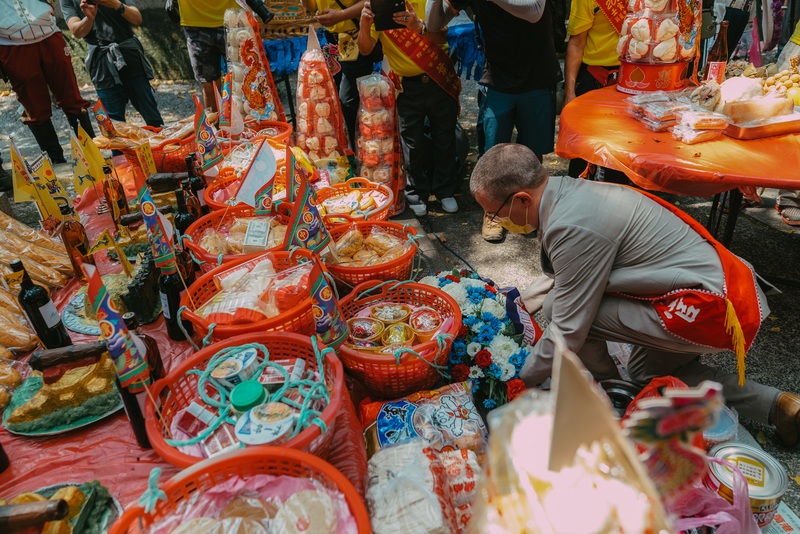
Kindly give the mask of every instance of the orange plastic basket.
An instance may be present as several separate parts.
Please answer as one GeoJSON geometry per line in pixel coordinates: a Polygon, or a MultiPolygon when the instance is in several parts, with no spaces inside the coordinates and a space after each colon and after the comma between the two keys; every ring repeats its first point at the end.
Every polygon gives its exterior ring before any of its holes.
{"type": "Polygon", "coordinates": [[[372,395],[385,398],[397,398],[432,387],[440,378],[439,372],[430,363],[442,367],[446,365],[453,341],[459,330],[462,318],[460,308],[454,299],[438,288],[414,282],[396,283],[373,280],[359,285],[348,295],[340,301],[340,307],[346,320],[352,318],[361,310],[383,302],[433,307],[445,318],[453,318],[453,323],[447,334],[451,334],[440,348],[435,339],[413,346],[413,350],[420,354],[428,352],[424,357],[402,352],[398,365],[395,355],[372,354],[361,352],[344,345],[339,348],[339,356],[343,364],[365,387],[372,395]]]}
{"type": "Polygon", "coordinates": [[[317,200],[317,204],[322,204],[323,201],[344,196],[351,192],[351,190],[362,190],[379,191],[386,196],[386,200],[379,206],[363,214],[356,213],[351,215],[348,219],[357,220],[383,221],[388,219],[389,210],[393,203],[394,199],[394,195],[390,187],[384,184],[380,184],[372,182],[365,178],[357,177],[346,181],[346,182],[321,188],[316,191],[317,200]]]}
{"type": "MultiPolygon", "coordinates": [[[[411,243],[410,248],[400,258],[378,265],[363,267],[353,267],[334,265],[327,267],[339,284],[346,285],[348,290],[364,282],[372,280],[407,280],[411,278],[413,262],[418,249],[411,243]]],[[[394,222],[384,221],[358,221],[353,224],[366,238],[373,229],[377,228],[389,234],[404,240],[409,240],[418,234],[413,227],[394,222]]],[[[337,240],[351,229],[351,225],[342,224],[330,228],[330,234],[333,239],[337,240]]]]}
{"type": "MultiPolygon", "coordinates": [[[[266,250],[249,254],[225,255],[220,259],[218,255],[211,254],[200,247],[201,240],[206,229],[217,228],[238,217],[259,217],[254,208],[239,206],[225,210],[213,211],[197,220],[188,227],[183,238],[183,246],[190,251],[203,273],[207,273],[221,265],[240,259],[251,259],[263,254],[266,250]]],[[[279,250],[275,248],[270,250],[279,250]]]]}
{"type": "Polygon", "coordinates": [[[371,530],[369,518],[365,505],[354,486],[345,476],[326,461],[301,451],[279,447],[260,447],[230,452],[197,464],[179,473],[159,487],[167,496],[166,502],[159,500],[152,512],[146,513],[143,508],[138,506],[127,509],[123,514],[110,528],[109,534],[141,533],[156,522],[174,512],[181,503],[189,499],[197,492],[204,493],[219,484],[236,476],[248,479],[256,475],[290,476],[312,479],[329,489],[339,491],[343,494],[356,521],[359,534],[369,534],[371,530]]]}
{"type": "MultiPolygon", "coordinates": [[[[213,340],[225,339],[245,334],[263,333],[273,331],[293,332],[305,335],[315,335],[316,325],[312,310],[312,299],[308,297],[291,309],[273,318],[246,324],[230,325],[215,325],[212,334],[213,340]]],[[[181,318],[191,322],[204,338],[207,334],[209,329],[213,323],[193,313],[189,294],[198,308],[219,292],[214,280],[214,276],[250,260],[250,257],[243,257],[217,267],[195,281],[184,294],[181,300],[181,306],[188,308],[182,312],[181,318]]],[[[275,271],[282,271],[300,264],[302,259],[314,261],[312,253],[305,249],[298,249],[292,252],[271,252],[275,260],[275,271]]],[[[319,268],[324,269],[320,262],[316,262],[319,268]]]]}
{"type": "Polygon", "coordinates": [[[266,138],[270,139],[282,144],[286,144],[286,142],[291,135],[293,131],[292,125],[286,122],[274,121],[246,121],[245,126],[257,132],[269,128],[277,130],[277,135],[271,136],[267,135],[266,138]]]}
{"type": "MultiPolygon", "coordinates": [[[[197,352],[170,372],[168,376],[154,384],[151,389],[155,399],[165,393],[169,394],[162,403],[161,409],[168,427],[178,412],[186,408],[198,396],[197,387],[199,375],[188,372],[195,370],[204,371],[211,358],[222,350],[251,343],[261,344],[268,350],[270,361],[300,358],[306,361],[306,369],[317,371],[317,360],[311,340],[308,336],[288,333],[269,333],[265,334],[238,336],[214,344],[197,352]]],[[[330,350],[326,355],[325,381],[332,398],[319,417],[326,426],[325,433],[317,424],[312,424],[293,438],[283,443],[281,447],[301,450],[322,458],[327,458],[331,449],[336,417],[341,408],[344,383],[342,364],[330,350]]],[[[178,467],[185,468],[204,460],[181,452],[177,448],[166,443],[167,429],[158,419],[152,403],[146,403],[146,428],[151,445],[164,460],[178,467]]],[[[325,349],[325,345],[320,344],[319,350],[325,349]]],[[[263,358],[263,354],[259,349],[259,355],[263,358]]]]}

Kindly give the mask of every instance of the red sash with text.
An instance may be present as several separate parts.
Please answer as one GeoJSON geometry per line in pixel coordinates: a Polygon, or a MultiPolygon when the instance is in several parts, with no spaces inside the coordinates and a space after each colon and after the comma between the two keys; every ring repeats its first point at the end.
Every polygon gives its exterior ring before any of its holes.
{"type": "Polygon", "coordinates": [[[755,274],[751,268],[712,237],[702,225],[680,209],[649,193],[637,190],[674,214],[712,245],[718,254],[724,273],[724,295],[700,289],[678,289],[661,296],[638,296],[626,294],[615,294],[618,296],[651,301],[661,319],[662,324],[667,331],[679,338],[698,345],[733,351],[737,356],[737,367],[740,386],[744,383],[746,353],[758,333],[763,317],[757,293],[755,274]]]}
{"type": "Polygon", "coordinates": [[[417,33],[406,28],[387,30],[382,33],[405,55],[458,102],[461,90],[461,82],[455,71],[451,58],[437,45],[429,41],[417,33]]]}
{"type": "Polygon", "coordinates": [[[621,34],[623,23],[627,15],[627,2],[623,0],[595,0],[600,9],[610,22],[618,34],[621,34]]]}

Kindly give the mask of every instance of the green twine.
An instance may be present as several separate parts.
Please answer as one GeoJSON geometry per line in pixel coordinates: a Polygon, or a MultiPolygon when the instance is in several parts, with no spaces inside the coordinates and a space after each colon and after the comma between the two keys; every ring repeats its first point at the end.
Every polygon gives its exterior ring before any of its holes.
{"type": "MultiPolygon", "coordinates": [[[[207,263],[205,260],[200,260],[195,256],[191,250],[188,250],[189,253],[194,262],[200,265],[207,263]]],[[[189,241],[194,242],[193,237],[187,234],[184,234],[180,237],[185,240],[188,239],[189,241]]],[[[186,250],[186,247],[184,247],[184,250],[186,250]]]]}
{"type": "Polygon", "coordinates": [[[178,324],[179,327],[188,342],[190,343],[194,350],[196,352],[200,350],[186,330],[183,325],[183,321],[182,316],[184,310],[192,311],[186,306],[181,306],[177,312],[178,324]]]}
{"type": "Polygon", "coordinates": [[[161,472],[161,468],[155,468],[151,470],[148,479],[148,488],[138,500],[139,505],[144,507],[146,513],[150,513],[155,510],[158,500],[167,501],[167,496],[165,492],[159,488],[158,483],[161,472]]]}
{"type": "Polygon", "coordinates": [[[446,379],[450,379],[451,378],[449,374],[442,370],[447,368],[434,363],[446,348],[446,340],[453,337],[451,334],[438,334],[436,338],[438,348],[435,356],[431,362],[422,357],[419,353],[408,347],[404,347],[395,352],[396,365],[400,366],[400,358],[403,353],[411,354],[417,357],[421,361],[435,369],[439,375],[446,379]]]}

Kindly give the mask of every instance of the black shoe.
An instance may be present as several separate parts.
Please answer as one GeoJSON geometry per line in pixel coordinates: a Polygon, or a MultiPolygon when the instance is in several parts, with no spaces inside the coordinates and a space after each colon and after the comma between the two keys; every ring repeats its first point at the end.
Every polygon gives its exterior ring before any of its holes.
{"type": "Polygon", "coordinates": [[[47,153],[52,163],[66,163],[61,145],[52,122],[49,118],[46,122],[37,125],[29,124],[27,125],[34,136],[41,150],[47,153]]]}
{"type": "Polygon", "coordinates": [[[65,113],[69,123],[76,136],[78,136],[78,125],[80,124],[89,137],[95,138],[95,133],[87,110],[83,110],[78,114],[71,114],[65,113]]]}
{"type": "Polygon", "coordinates": [[[9,191],[13,190],[13,186],[12,175],[2,167],[2,160],[0,160],[0,191],[9,191]]]}

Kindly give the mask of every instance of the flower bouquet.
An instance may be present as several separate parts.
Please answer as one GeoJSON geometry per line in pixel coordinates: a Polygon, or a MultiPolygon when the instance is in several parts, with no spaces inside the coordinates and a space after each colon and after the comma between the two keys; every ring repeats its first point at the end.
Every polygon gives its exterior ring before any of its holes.
{"type": "Polygon", "coordinates": [[[440,289],[449,295],[458,303],[462,313],[462,324],[451,350],[448,367],[452,383],[470,379],[474,381],[475,404],[483,417],[492,409],[505,404],[520,395],[526,388],[518,375],[537,340],[541,337],[542,332],[525,309],[516,289],[501,291],[492,281],[480,278],[476,273],[466,270],[441,271],[435,275],[423,277],[420,282],[440,289]]]}

